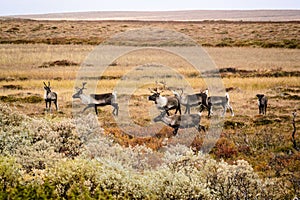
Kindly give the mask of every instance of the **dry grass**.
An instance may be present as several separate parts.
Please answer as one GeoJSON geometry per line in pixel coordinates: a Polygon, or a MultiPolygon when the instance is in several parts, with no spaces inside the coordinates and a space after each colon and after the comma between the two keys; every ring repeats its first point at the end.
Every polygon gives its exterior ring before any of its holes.
{"type": "Polygon", "coordinates": [[[153,27],[174,30],[187,35],[194,39],[199,44],[209,46],[216,46],[220,47],[229,46],[243,46],[274,47],[299,48],[299,22],[274,22],[270,23],[262,22],[213,22],[209,21],[199,22],[131,22],[105,21],[43,21],[21,20],[2,20],[0,27],[0,43],[35,43],[58,44],[99,44],[117,33],[138,28],[147,27],[153,27]]]}
{"type": "MultiPolygon", "coordinates": [[[[48,68],[39,68],[39,66],[46,62],[52,62],[58,60],[69,60],[70,62],[83,63],[90,51],[94,50],[94,46],[84,45],[46,45],[42,44],[14,45],[4,44],[0,46],[0,91],[1,95],[19,95],[23,93],[29,93],[38,94],[42,97],[44,92],[42,82],[50,80],[54,90],[59,93],[59,99],[61,107],[65,113],[70,114],[71,110],[70,105],[72,100],[71,96],[74,91],[74,83],[80,66],[56,66],[48,68]],[[10,89],[5,89],[2,87],[9,84],[19,86],[23,89],[22,90],[10,89]]],[[[121,77],[125,74],[132,71],[135,67],[150,63],[158,63],[162,65],[168,66],[175,70],[171,73],[177,73],[182,74],[195,90],[197,92],[207,87],[204,79],[200,78],[199,74],[194,68],[181,58],[165,51],[150,49],[146,49],[124,55],[115,61],[113,65],[108,67],[106,72],[101,76],[106,78],[98,82],[97,92],[111,92],[115,86],[119,83],[121,77]]],[[[249,48],[214,48],[210,47],[205,49],[219,68],[232,67],[248,70],[262,70],[279,69],[289,71],[299,71],[300,64],[299,55],[299,50],[294,49],[271,49],[249,48]]],[[[299,77],[281,78],[270,77],[256,78],[228,78],[224,77],[223,81],[225,86],[234,88],[249,93],[248,98],[253,98],[256,93],[265,93],[278,87],[299,87],[299,77]]],[[[141,96],[149,95],[148,86],[144,86],[136,91],[134,95],[141,96]]],[[[152,82],[158,72],[154,70],[147,72],[149,77],[147,81],[152,82]]],[[[241,102],[244,96],[235,96],[233,91],[233,102],[241,102]]],[[[178,85],[177,80],[167,79],[169,85],[178,85]]],[[[126,80],[126,84],[132,88],[137,83],[126,80]]],[[[96,70],[92,76],[100,77],[96,70]]],[[[30,112],[26,106],[22,109],[26,112],[30,112]]],[[[39,106],[41,111],[44,106],[42,102],[39,106]]],[[[140,107],[148,107],[149,105],[142,104],[140,107]]],[[[140,75],[144,75],[145,71],[140,71],[140,75]]],[[[149,120],[148,118],[140,121],[149,120]]]]}

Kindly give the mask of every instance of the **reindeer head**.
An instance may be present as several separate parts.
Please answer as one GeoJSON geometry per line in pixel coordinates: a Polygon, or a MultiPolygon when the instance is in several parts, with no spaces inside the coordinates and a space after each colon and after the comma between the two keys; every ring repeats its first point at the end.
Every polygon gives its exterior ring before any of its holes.
{"type": "Polygon", "coordinates": [[[183,88],[173,88],[169,87],[168,89],[170,89],[172,93],[173,93],[175,97],[179,99],[183,97],[182,96],[184,92],[183,88]],[[181,93],[178,92],[180,89],[181,93]]]}
{"type": "Polygon", "coordinates": [[[51,92],[50,82],[48,82],[48,86],[45,82],[43,82],[44,84],[44,88],[48,94],[49,93],[51,92]]]}
{"type": "Polygon", "coordinates": [[[80,98],[80,94],[81,96],[83,94],[83,90],[86,89],[85,86],[87,83],[85,82],[82,83],[82,88],[80,88],[76,87],[75,90],[76,88],[76,93],[71,97],[73,98],[80,98]]]}
{"type": "Polygon", "coordinates": [[[156,103],[156,99],[160,96],[160,91],[159,93],[157,88],[153,89],[150,89],[149,87],[149,89],[152,94],[153,95],[148,96],[148,100],[151,101],[155,101],[156,103]]]}
{"type": "Polygon", "coordinates": [[[160,91],[159,86],[158,88],[158,83],[156,80],[156,87],[154,88],[148,88],[149,90],[152,94],[153,95],[148,96],[148,100],[150,101],[154,101],[156,104],[156,99],[160,96],[161,92],[162,92],[164,91],[160,91]]]}
{"type": "Polygon", "coordinates": [[[266,103],[265,104],[266,98],[267,97],[263,94],[257,94],[256,96],[258,99],[258,105],[265,105],[266,103]]]}

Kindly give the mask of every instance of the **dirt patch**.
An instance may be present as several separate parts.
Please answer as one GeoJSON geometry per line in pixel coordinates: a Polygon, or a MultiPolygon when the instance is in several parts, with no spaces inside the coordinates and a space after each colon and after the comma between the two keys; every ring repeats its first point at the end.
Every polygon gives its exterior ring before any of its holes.
{"type": "Polygon", "coordinates": [[[285,92],[284,92],[279,95],[273,96],[269,98],[275,99],[279,99],[292,100],[300,100],[300,96],[296,94],[292,94],[285,92]]]}
{"type": "Polygon", "coordinates": [[[255,125],[259,126],[263,125],[267,125],[275,123],[275,120],[269,119],[264,117],[260,117],[262,118],[259,118],[253,121],[255,125]]]}
{"type": "Polygon", "coordinates": [[[28,78],[26,77],[0,77],[0,82],[3,81],[10,82],[18,80],[23,81],[28,80],[28,78]]]}
{"type": "Polygon", "coordinates": [[[58,61],[45,62],[41,65],[37,67],[40,68],[48,68],[58,66],[76,66],[80,65],[78,63],[66,60],[56,60],[58,61]]]}
{"type": "Polygon", "coordinates": [[[1,102],[10,103],[16,102],[27,103],[39,103],[43,101],[44,99],[38,94],[33,94],[30,93],[26,94],[22,94],[2,96],[0,96],[0,100],[1,102]],[[20,97],[20,96],[24,96],[25,97],[20,97]]]}
{"type": "Polygon", "coordinates": [[[24,88],[20,85],[17,85],[9,84],[7,85],[3,85],[2,88],[3,89],[17,90],[21,90],[24,88]]]}

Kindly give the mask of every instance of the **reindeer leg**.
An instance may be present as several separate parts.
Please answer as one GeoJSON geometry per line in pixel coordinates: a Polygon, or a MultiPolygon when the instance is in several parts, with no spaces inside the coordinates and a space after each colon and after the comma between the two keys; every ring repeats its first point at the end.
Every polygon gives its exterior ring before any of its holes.
{"type": "Polygon", "coordinates": [[[261,106],[259,106],[259,114],[262,115],[264,114],[263,110],[265,109],[261,106]]]}
{"type": "Polygon", "coordinates": [[[114,107],[113,111],[113,115],[118,116],[118,113],[119,107],[117,103],[113,103],[112,106],[114,107]]]}
{"type": "Polygon", "coordinates": [[[48,111],[48,104],[46,100],[45,101],[46,107],[46,111],[48,111]]]}
{"type": "Polygon", "coordinates": [[[212,109],[213,107],[211,103],[210,106],[209,104],[207,108],[208,110],[208,117],[212,117],[211,116],[213,113],[212,109]]]}
{"type": "Polygon", "coordinates": [[[188,99],[186,104],[185,105],[185,109],[186,107],[184,114],[188,114],[187,113],[189,114],[190,110],[189,101],[188,99]]]}
{"type": "Polygon", "coordinates": [[[166,108],[165,111],[168,117],[169,115],[170,117],[168,110],[166,108]]]}
{"type": "Polygon", "coordinates": [[[119,109],[119,105],[117,103],[116,105],[116,116],[118,116],[119,109]]]}
{"type": "Polygon", "coordinates": [[[56,112],[58,109],[57,100],[55,100],[54,103],[56,107],[56,112]]]}
{"type": "Polygon", "coordinates": [[[231,113],[232,118],[234,115],[234,113],[232,108],[228,103],[228,107],[231,113]]]}
{"type": "MultiPolygon", "coordinates": [[[[179,105],[176,109],[175,114],[177,114],[178,110],[181,116],[181,109],[179,105]]],[[[168,114],[168,116],[169,116],[169,115],[168,114]]]]}
{"type": "Polygon", "coordinates": [[[190,106],[186,105],[185,113],[184,114],[188,113],[189,114],[190,114],[189,107],[190,106]]]}
{"type": "Polygon", "coordinates": [[[221,105],[223,106],[223,110],[222,117],[224,117],[226,113],[227,109],[227,108],[226,104],[225,106],[221,105]]]}
{"type": "Polygon", "coordinates": [[[84,112],[89,108],[95,106],[91,104],[88,104],[83,110],[82,112],[84,112]]]}
{"type": "Polygon", "coordinates": [[[267,111],[267,105],[266,103],[264,110],[264,114],[266,115],[267,111]]]}
{"type": "Polygon", "coordinates": [[[97,117],[98,115],[97,105],[95,104],[94,106],[97,117]]]}
{"type": "Polygon", "coordinates": [[[51,99],[49,102],[49,110],[51,113],[51,99]]]}
{"type": "Polygon", "coordinates": [[[205,126],[199,125],[200,129],[200,132],[202,129],[205,133],[206,131],[206,130],[205,126]]]}
{"type": "Polygon", "coordinates": [[[179,127],[175,127],[173,131],[173,135],[176,136],[178,131],[179,127]]]}
{"type": "Polygon", "coordinates": [[[259,104],[259,116],[261,114],[262,110],[261,106],[259,104]]]}

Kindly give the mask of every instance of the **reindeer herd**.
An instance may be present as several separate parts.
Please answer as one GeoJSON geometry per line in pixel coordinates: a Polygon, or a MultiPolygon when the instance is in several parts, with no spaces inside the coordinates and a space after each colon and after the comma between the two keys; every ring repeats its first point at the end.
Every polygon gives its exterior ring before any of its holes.
{"type": "MultiPolygon", "coordinates": [[[[163,86],[163,90],[158,87],[149,89],[152,94],[148,97],[148,101],[153,101],[158,109],[163,112],[152,120],[156,123],[160,121],[173,128],[173,134],[176,135],[179,129],[194,127],[200,132],[202,129],[205,133],[205,127],[200,124],[202,111],[207,108],[209,118],[213,113],[213,106],[222,106],[223,110],[222,116],[224,116],[228,108],[230,111],[232,116],[234,116],[233,108],[230,105],[230,98],[227,91],[224,96],[208,96],[208,89],[198,93],[186,95],[183,95],[184,92],[182,88],[167,88],[165,82],[162,82],[163,86]],[[161,94],[165,89],[169,90],[174,94],[171,96],[164,96],[161,94]],[[199,112],[196,114],[191,114],[191,107],[199,107],[199,112]],[[181,112],[181,106],[185,106],[185,111],[183,115],[181,112]],[[169,110],[175,110],[175,114],[170,114],[169,110]]],[[[118,116],[119,108],[117,101],[117,94],[116,92],[100,94],[90,94],[88,95],[83,92],[87,83],[83,82],[81,88],[76,87],[76,93],[71,97],[80,99],[82,103],[86,105],[82,112],[86,111],[89,108],[93,107],[97,116],[98,114],[98,107],[109,105],[113,107],[112,115],[118,116]]],[[[56,110],[58,110],[57,99],[57,93],[51,91],[50,82],[48,82],[48,86],[44,81],[44,83],[46,110],[51,112],[51,102],[55,103],[56,110]]],[[[267,115],[266,114],[268,99],[264,94],[257,94],[258,102],[259,114],[267,115]]]]}

